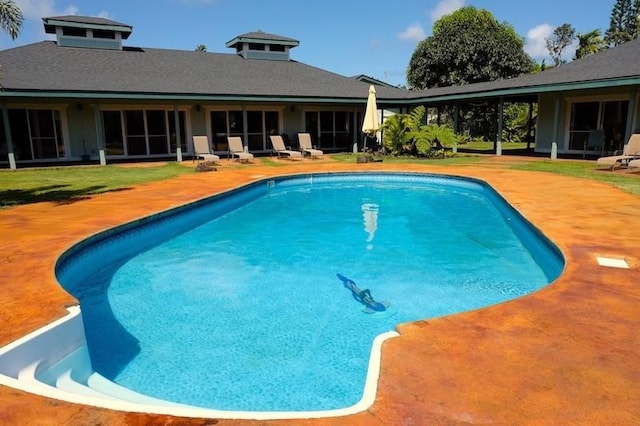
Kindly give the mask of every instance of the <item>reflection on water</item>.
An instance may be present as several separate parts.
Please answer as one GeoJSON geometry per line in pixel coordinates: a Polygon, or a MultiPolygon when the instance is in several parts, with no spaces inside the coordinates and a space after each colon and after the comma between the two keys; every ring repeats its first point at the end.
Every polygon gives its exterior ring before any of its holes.
{"type": "MultiPolygon", "coordinates": [[[[373,241],[378,224],[377,222],[378,218],[378,214],[379,206],[374,203],[363,203],[362,208],[363,214],[364,228],[368,235],[366,241],[369,243],[373,241]]],[[[372,244],[368,244],[366,248],[370,250],[374,247],[372,244]]]]}

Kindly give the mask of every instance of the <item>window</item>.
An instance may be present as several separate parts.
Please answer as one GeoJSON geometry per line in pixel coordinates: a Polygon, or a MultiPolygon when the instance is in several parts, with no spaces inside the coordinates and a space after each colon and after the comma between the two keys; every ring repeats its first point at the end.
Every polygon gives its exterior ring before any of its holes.
{"type": "Polygon", "coordinates": [[[248,147],[250,151],[256,150],[260,151],[265,149],[264,144],[263,118],[261,111],[247,111],[247,128],[248,134],[245,143],[248,147]]]}
{"type": "Polygon", "coordinates": [[[228,147],[227,136],[228,132],[227,123],[227,111],[212,111],[210,114],[211,125],[212,129],[212,146],[214,151],[228,151],[228,147]]]}
{"type": "MultiPolygon", "coordinates": [[[[16,160],[30,160],[59,159],[65,157],[65,150],[64,141],[62,137],[60,112],[56,110],[40,109],[9,109],[8,112],[12,142],[16,160]]],[[[3,152],[8,150],[8,145],[3,131],[0,137],[3,152]]]]}
{"type": "Polygon", "coordinates": [[[319,148],[348,148],[353,137],[353,130],[350,124],[350,119],[351,113],[347,111],[307,111],[305,114],[305,130],[312,135],[314,143],[317,135],[319,134],[319,148]]]}
{"type": "Polygon", "coordinates": [[[114,31],[99,30],[95,29],[93,31],[93,36],[94,38],[107,39],[111,39],[115,40],[116,39],[116,35],[114,31]]]}
{"type": "Polygon", "coordinates": [[[249,43],[249,50],[254,51],[264,51],[266,46],[263,44],[253,43],[249,43]]]}
{"type": "Polygon", "coordinates": [[[279,128],[279,113],[276,111],[264,111],[265,121],[265,129],[268,135],[276,135],[280,133],[279,128]]]}
{"type": "Polygon", "coordinates": [[[335,147],[344,147],[349,145],[350,135],[349,116],[350,116],[349,112],[343,111],[336,111],[334,115],[335,139],[335,147]]]}
{"type": "Polygon", "coordinates": [[[8,111],[9,117],[10,129],[16,160],[32,160],[34,159],[31,147],[31,143],[27,110],[21,109],[11,109],[8,111]]]}
{"type": "Polygon", "coordinates": [[[149,144],[149,154],[167,154],[168,152],[166,120],[166,116],[165,111],[155,111],[146,111],[147,127],[147,133],[149,144]]]}
{"type": "Polygon", "coordinates": [[[629,102],[625,101],[602,101],[578,102],[571,104],[571,111],[568,149],[575,151],[584,151],[587,146],[587,141],[590,130],[595,130],[600,129],[604,132],[605,140],[603,150],[610,152],[616,150],[621,149],[625,142],[624,137],[626,129],[628,108],[629,102]]]}
{"type": "Polygon", "coordinates": [[[264,151],[269,145],[268,134],[279,134],[280,130],[279,125],[279,111],[261,111],[251,110],[246,112],[246,126],[247,134],[244,133],[244,116],[243,111],[235,111],[210,111],[211,132],[213,141],[213,149],[216,151],[228,151],[226,135],[235,136],[239,136],[243,138],[243,143],[247,146],[250,151],[264,151]]]}
{"type": "Polygon", "coordinates": [[[109,156],[120,156],[125,154],[124,145],[123,131],[121,119],[121,111],[103,111],[102,116],[104,131],[105,153],[109,156]]]}
{"type": "Polygon", "coordinates": [[[64,27],[66,28],[62,28],[62,31],[63,35],[67,36],[82,37],[86,37],[86,29],[82,28],[76,28],[64,27]]]}
{"type": "Polygon", "coordinates": [[[147,155],[147,154],[144,119],[144,112],[139,110],[134,111],[124,111],[125,123],[125,127],[127,147],[127,155],[147,155]]]}
{"type": "MultiPolygon", "coordinates": [[[[177,143],[176,124],[175,120],[176,116],[174,111],[168,111],[168,122],[170,138],[170,153],[177,153],[177,143]]],[[[181,148],[182,153],[188,152],[187,145],[185,125],[185,115],[184,111],[178,111],[178,125],[180,138],[181,148]]]]}
{"type": "Polygon", "coordinates": [[[287,51],[284,49],[286,49],[284,45],[275,44],[271,44],[273,45],[270,45],[270,51],[277,52],[283,52],[287,51]]]}
{"type": "MultiPolygon", "coordinates": [[[[168,155],[177,151],[177,139],[175,115],[175,111],[151,110],[126,110],[124,111],[102,111],[103,131],[105,143],[106,154],[110,156],[121,156],[168,155]]],[[[185,115],[184,111],[178,111],[178,127],[181,143],[182,152],[188,152],[186,138],[185,115]]]]}
{"type": "Polygon", "coordinates": [[[8,143],[5,136],[5,129],[4,120],[1,116],[0,119],[0,161],[4,161],[7,159],[8,151],[8,143]]]}
{"type": "Polygon", "coordinates": [[[244,130],[244,120],[242,111],[228,111],[228,117],[229,121],[228,122],[229,136],[243,136],[244,130]]]}

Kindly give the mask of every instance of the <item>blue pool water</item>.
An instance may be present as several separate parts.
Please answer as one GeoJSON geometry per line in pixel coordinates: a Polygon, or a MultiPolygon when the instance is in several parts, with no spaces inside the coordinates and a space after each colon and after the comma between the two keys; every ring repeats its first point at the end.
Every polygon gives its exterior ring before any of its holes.
{"type": "Polygon", "coordinates": [[[472,180],[408,174],[327,174],[269,180],[113,230],[79,244],[60,259],[56,272],[62,285],[80,300],[87,340],[94,369],[115,382],[154,397],[214,409],[253,411],[327,410],[351,406],[361,399],[373,338],[400,323],[446,315],[499,303],[537,290],[557,278],[564,265],[556,248],[488,186],[472,180]],[[389,306],[385,312],[368,313],[336,274],[342,274],[389,306]]]}

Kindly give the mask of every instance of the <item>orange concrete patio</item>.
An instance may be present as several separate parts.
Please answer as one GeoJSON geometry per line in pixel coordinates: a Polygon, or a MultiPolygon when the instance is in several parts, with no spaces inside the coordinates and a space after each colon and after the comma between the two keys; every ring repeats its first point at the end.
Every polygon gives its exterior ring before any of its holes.
{"type": "Polygon", "coordinates": [[[354,164],[307,160],[278,167],[260,165],[234,166],[226,163],[216,172],[190,174],[164,182],[146,184],[66,204],[40,203],[0,211],[0,347],[66,314],[65,306],[77,303],[55,282],[54,265],[59,255],[71,245],[95,232],[268,176],[311,171],[381,170],[433,172],[475,177],[487,181],[560,247],[566,259],[566,269],[557,281],[535,293],[519,299],[467,313],[400,325],[400,336],[383,344],[381,373],[375,404],[366,411],[349,417],[285,421],[249,421],[175,418],[170,416],[124,413],[52,400],[0,386],[0,425],[211,425],[252,425],[261,424],[312,425],[551,424],[640,425],[640,226],[640,198],[601,183],[545,173],[508,170],[502,164],[522,160],[511,157],[494,157],[473,165],[441,166],[437,161],[410,165],[393,165],[382,163],[354,164]],[[624,258],[632,268],[622,269],[598,266],[596,256],[624,258]]]}

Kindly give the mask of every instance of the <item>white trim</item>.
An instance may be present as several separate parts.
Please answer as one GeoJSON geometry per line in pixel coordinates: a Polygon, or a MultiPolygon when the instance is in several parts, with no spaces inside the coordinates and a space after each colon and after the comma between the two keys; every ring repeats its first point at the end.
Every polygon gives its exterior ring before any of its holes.
{"type": "Polygon", "coordinates": [[[319,418],[347,416],[363,412],[373,405],[377,392],[377,386],[380,374],[382,345],[386,340],[400,336],[398,332],[390,331],[377,335],[372,343],[362,397],[356,404],[344,408],[322,411],[240,411],[218,410],[178,404],[160,400],[155,403],[150,398],[148,403],[128,401],[107,396],[103,398],[94,393],[90,395],[64,391],[40,381],[34,376],[40,364],[50,364],[57,361],[86,343],[82,322],[81,310],[78,306],[68,308],[69,314],[5,346],[0,349],[0,359],[5,358],[5,363],[0,374],[0,384],[9,387],[53,399],[74,403],[128,412],[159,414],[197,418],[248,419],[263,420],[319,418]],[[52,341],[61,346],[53,358],[48,358],[47,348],[51,349],[52,341]]]}

